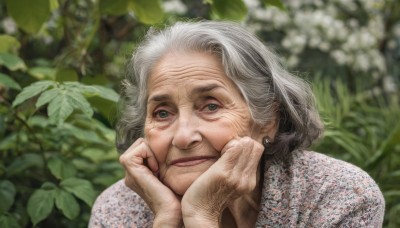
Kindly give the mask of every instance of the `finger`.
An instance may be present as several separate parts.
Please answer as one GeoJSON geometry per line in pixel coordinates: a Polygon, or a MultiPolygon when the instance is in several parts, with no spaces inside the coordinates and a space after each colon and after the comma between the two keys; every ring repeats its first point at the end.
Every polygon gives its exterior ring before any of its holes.
{"type": "Polygon", "coordinates": [[[153,173],[158,172],[158,162],[155,156],[155,155],[150,148],[146,142],[145,142],[142,144],[143,148],[141,151],[141,154],[140,154],[143,159],[145,159],[148,166],[153,173]]]}

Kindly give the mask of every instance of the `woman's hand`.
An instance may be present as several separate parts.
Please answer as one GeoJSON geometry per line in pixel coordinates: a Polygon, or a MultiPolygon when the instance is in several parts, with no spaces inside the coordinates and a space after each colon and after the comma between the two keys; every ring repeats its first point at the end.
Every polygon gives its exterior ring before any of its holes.
{"type": "Polygon", "coordinates": [[[233,139],[226,144],[221,152],[221,158],[215,163],[192,184],[184,195],[181,202],[182,206],[183,221],[186,227],[219,227],[222,213],[227,206],[242,195],[250,193],[255,189],[257,182],[257,171],[264,148],[261,144],[248,137],[233,139]]]}
{"type": "Polygon", "coordinates": [[[156,176],[158,172],[158,163],[153,153],[144,138],[139,138],[136,142],[129,147],[120,157],[120,163],[125,167],[125,184],[139,195],[147,204],[151,209],[155,217],[153,226],[158,228],[161,224],[164,227],[182,227],[182,219],[181,206],[180,202],[172,191],[162,183],[159,180],[156,176]]]}

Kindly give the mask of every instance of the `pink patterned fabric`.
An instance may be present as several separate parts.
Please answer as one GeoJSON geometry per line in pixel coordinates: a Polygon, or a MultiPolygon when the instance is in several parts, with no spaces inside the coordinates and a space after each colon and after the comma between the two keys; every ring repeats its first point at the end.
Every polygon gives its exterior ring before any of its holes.
{"type": "MultiPolygon", "coordinates": [[[[384,212],[384,200],[380,189],[367,173],[350,164],[315,152],[297,151],[292,154],[290,160],[285,162],[281,161],[266,164],[264,176],[262,199],[259,215],[255,227],[382,227],[384,212]]],[[[142,199],[125,185],[122,179],[104,191],[97,199],[93,207],[89,227],[152,227],[153,214],[142,199]]]]}

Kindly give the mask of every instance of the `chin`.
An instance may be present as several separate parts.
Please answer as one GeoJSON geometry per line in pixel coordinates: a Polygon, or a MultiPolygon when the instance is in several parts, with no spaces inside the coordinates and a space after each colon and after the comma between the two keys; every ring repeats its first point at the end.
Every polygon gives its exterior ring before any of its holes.
{"type": "Polygon", "coordinates": [[[179,175],[179,176],[174,178],[174,180],[170,181],[167,180],[165,184],[170,187],[170,188],[174,193],[178,195],[183,196],[187,190],[192,184],[202,173],[186,173],[188,174],[179,175]]]}

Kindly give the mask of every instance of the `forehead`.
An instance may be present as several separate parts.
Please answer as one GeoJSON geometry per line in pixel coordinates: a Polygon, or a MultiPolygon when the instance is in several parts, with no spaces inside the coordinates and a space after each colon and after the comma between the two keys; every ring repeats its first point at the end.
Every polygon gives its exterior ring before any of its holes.
{"type": "Polygon", "coordinates": [[[221,84],[223,86],[232,87],[236,87],[232,80],[225,75],[220,59],[216,56],[208,53],[192,52],[171,52],[163,56],[152,69],[148,83],[148,90],[150,94],[155,89],[167,86],[178,86],[182,85],[189,86],[195,83],[201,83],[207,81],[214,81],[221,84]]]}

